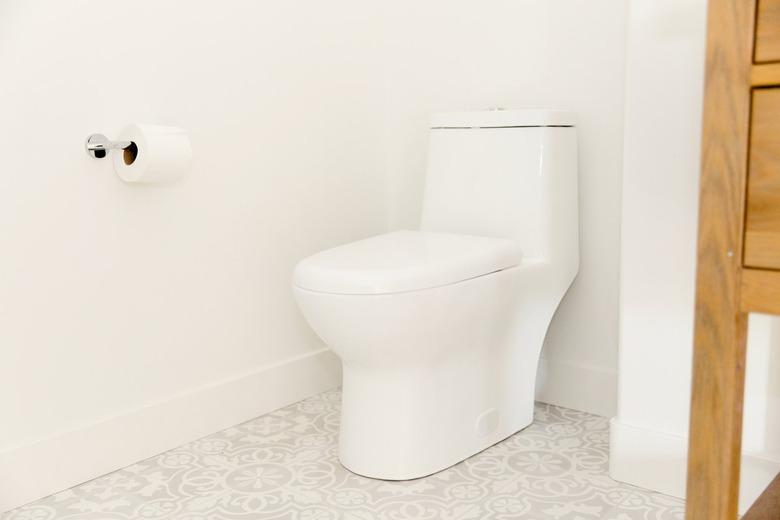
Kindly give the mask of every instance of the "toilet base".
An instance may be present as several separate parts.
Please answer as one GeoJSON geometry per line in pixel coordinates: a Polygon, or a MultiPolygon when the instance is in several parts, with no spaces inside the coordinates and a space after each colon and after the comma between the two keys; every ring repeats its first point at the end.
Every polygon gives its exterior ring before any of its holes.
{"type": "Polygon", "coordinates": [[[493,368],[491,382],[482,379],[491,376],[491,371],[474,359],[467,359],[418,374],[403,372],[381,374],[351,370],[345,366],[339,453],[340,462],[350,471],[363,476],[386,480],[406,480],[420,478],[445,469],[507,438],[530,425],[533,420],[535,365],[529,374],[515,374],[514,381],[497,382],[496,377],[502,370],[493,368]]]}
{"type": "Polygon", "coordinates": [[[532,423],[536,374],[543,341],[553,313],[571,278],[554,285],[546,276],[546,264],[530,264],[427,290],[385,295],[361,296],[318,293],[296,288],[296,298],[310,324],[341,358],[343,366],[342,407],[339,452],[343,465],[357,474],[385,480],[406,480],[426,476],[458,463],[523,429],[532,423]]]}
{"type": "Polygon", "coordinates": [[[486,445],[455,460],[449,465],[430,470],[421,470],[414,471],[410,468],[407,473],[396,473],[396,475],[411,475],[409,476],[383,477],[376,474],[371,474],[364,472],[358,467],[354,467],[344,461],[344,457],[339,450],[339,461],[342,466],[352,473],[360,476],[379,480],[396,481],[403,481],[414,480],[427,477],[443,471],[460,463],[468,459],[522,431],[533,423],[533,418],[531,418],[526,425],[499,438],[490,444],[486,445]]]}

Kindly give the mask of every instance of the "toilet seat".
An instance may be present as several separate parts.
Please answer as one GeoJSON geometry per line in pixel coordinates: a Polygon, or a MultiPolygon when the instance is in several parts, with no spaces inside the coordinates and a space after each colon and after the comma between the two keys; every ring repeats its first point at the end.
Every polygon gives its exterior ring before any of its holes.
{"type": "Polygon", "coordinates": [[[361,295],[398,293],[437,287],[465,280],[518,265],[521,261],[522,256],[519,246],[513,240],[467,235],[419,231],[397,231],[373,237],[323,251],[300,262],[296,268],[293,279],[295,286],[312,291],[327,293],[361,295]]]}

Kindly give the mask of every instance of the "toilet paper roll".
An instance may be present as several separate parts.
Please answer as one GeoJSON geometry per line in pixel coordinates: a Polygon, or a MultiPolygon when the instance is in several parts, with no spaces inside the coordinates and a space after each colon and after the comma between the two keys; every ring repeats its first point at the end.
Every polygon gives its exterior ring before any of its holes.
{"type": "Polygon", "coordinates": [[[192,151],[189,139],[185,130],[175,127],[141,124],[131,124],[123,129],[120,133],[118,139],[122,141],[131,141],[132,145],[124,150],[118,150],[113,153],[113,159],[114,169],[121,179],[130,183],[166,183],[174,181],[182,177],[190,168],[192,151]]]}

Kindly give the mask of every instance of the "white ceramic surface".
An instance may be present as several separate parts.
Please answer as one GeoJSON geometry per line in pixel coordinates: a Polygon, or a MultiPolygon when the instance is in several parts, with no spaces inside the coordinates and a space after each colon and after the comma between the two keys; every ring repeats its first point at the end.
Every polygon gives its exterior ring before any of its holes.
{"type": "Polygon", "coordinates": [[[448,128],[439,128],[433,119],[421,233],[440,238],[446,234],[464,234],[462,245],[478,236],[493,238],[464,247],[439,248],[436,255],[395,253],[385,247],[405,244],[396,234],[389,234],[310,257],[299,264],[294,277],[294,294],[310,325],[342,359],[344,376],[339,460],[349,469],[364,476],[396,480],[416,478],[444,469],[528,426],[532,422],[535,379],[540,352],[550,319],[578,271],[578,235],[576,130],[572,127],[522,125],[528,118],[524,111],[502,111],[502,127],[471,127],[471,121],[485,118],[479,114],[463,116],[460,127],[454,114],[447,115],[448,128]],[[437,265],[447,266],[448,277],[429,269],[437,265]],[[516,248],[497,247],[509,240],[516,248]],[[373,254],[362,249],[377,246],[373,254]],[[380,260],[395,257],[404,262],[380,260]]]}
{"type": "Polygon", "coordinates": [[[522,255],[518,244],[511,240],[475,236],[419,231],[397,231],[354,242],[318,253],[300,262],[295,271],[294,286],[315,291],[343,294],[373,294],[392,293],[430,288],[457,282],[516,265],[521,262],[522,255]]]}

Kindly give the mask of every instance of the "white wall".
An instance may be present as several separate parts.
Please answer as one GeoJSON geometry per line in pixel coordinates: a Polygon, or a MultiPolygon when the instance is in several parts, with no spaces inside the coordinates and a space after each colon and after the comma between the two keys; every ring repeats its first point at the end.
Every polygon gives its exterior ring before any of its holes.
{"type": "Polygon", "coordinates": [[[544,106],[574,110],[580,115],[582,271],[553,322],[545,350],[538,398],[607,415],[614,413],[623,63],[623,2],[616,0],[510,0],[365,3],[352,0],[279,2],[236,0],[219,5],[207,1],[139,0],[130,9],[99,1],[60,2],[5,0],[0,3],[0,173],[0,340],[4,357],[0,367],[0,510],[48,494],[338,383],[338,364],[304,323],[289,294],[290,273],[297,260],[320,249],[395,228],[416,227],[419,216],[429,113],[436,110],[544,106]],[[196,161],[188,178],[171,186],[127,186],[115,176],[109,163],[87,157],[82,142],[92,131],[114,136],[124,124],[135,121],[182,126],[190,131],[196,161]]]}
{"type": "MultiPolygon", "coordinates": [[[[684,493],[692,354],[701,116],[706,24],[706,0],[633,0],[629,3],[627,54],[620,297],[619,411],[612,423],[611,472],[614,478],[681,497],[684,493]]],[[[780,405],[777,379],[767,374],[780,372],[780,361],[770,345],[778,342],[780,325],[766,317],[751,316],[745,418],[745,452],[748,456],[743,474],[743,505],[762,489],[762,482],[777,472],[778,451],[780,405]]]]}
{"type": "Polygon", "coordinates": [[[4,348],[0,372],[0,509],[70,485],[338,384],[338,368],[300,316],[290,293],[290,274],[295,261],[325,247],[385,231],[387,214],[382,157],[382,113],[377,111],[380,88],[375,13],[367,3],[354,0],[283,2],[232,1],[228,3],[143,0],[126,7],[99,1],[59,2],[21,0],[0,2],[0,229],[0,342],[4,348]],[[189,178],[172,186],[128,186],[115,177],[109,162],[87,157],[82,142],[93,131],[115,136],[124,124],[135,121],[178,125],[190,130],[195,162],[189,178]],[[107,435],[119,436],[102,453],[88,445],[103,446],[107,435]],[[164,424],[143,421],[164,409],[164,424]],[[134,434],[122,433],[122,425],[138,428],[134,434]]]}
{"type": "Polygon", "coordinates": [[[555,317],[546,342],[537,397],[545,401],[606,415],[615,413],[617,341],[617,312],[623,107],[624,2],[615,0],[562,0],[542,1],[492,0],[488,2],[444,1],[413,2],[407,0],[391,3],[386,14],[392,29],[388,36],[387,145],[391,228],[414,228],[419,224],[429,113],[459,107],[466,109],[482,109],[495,106],[514,107],[547,107],[573,110],[579,115],[580,157],[581,271],[555,317]]]}

